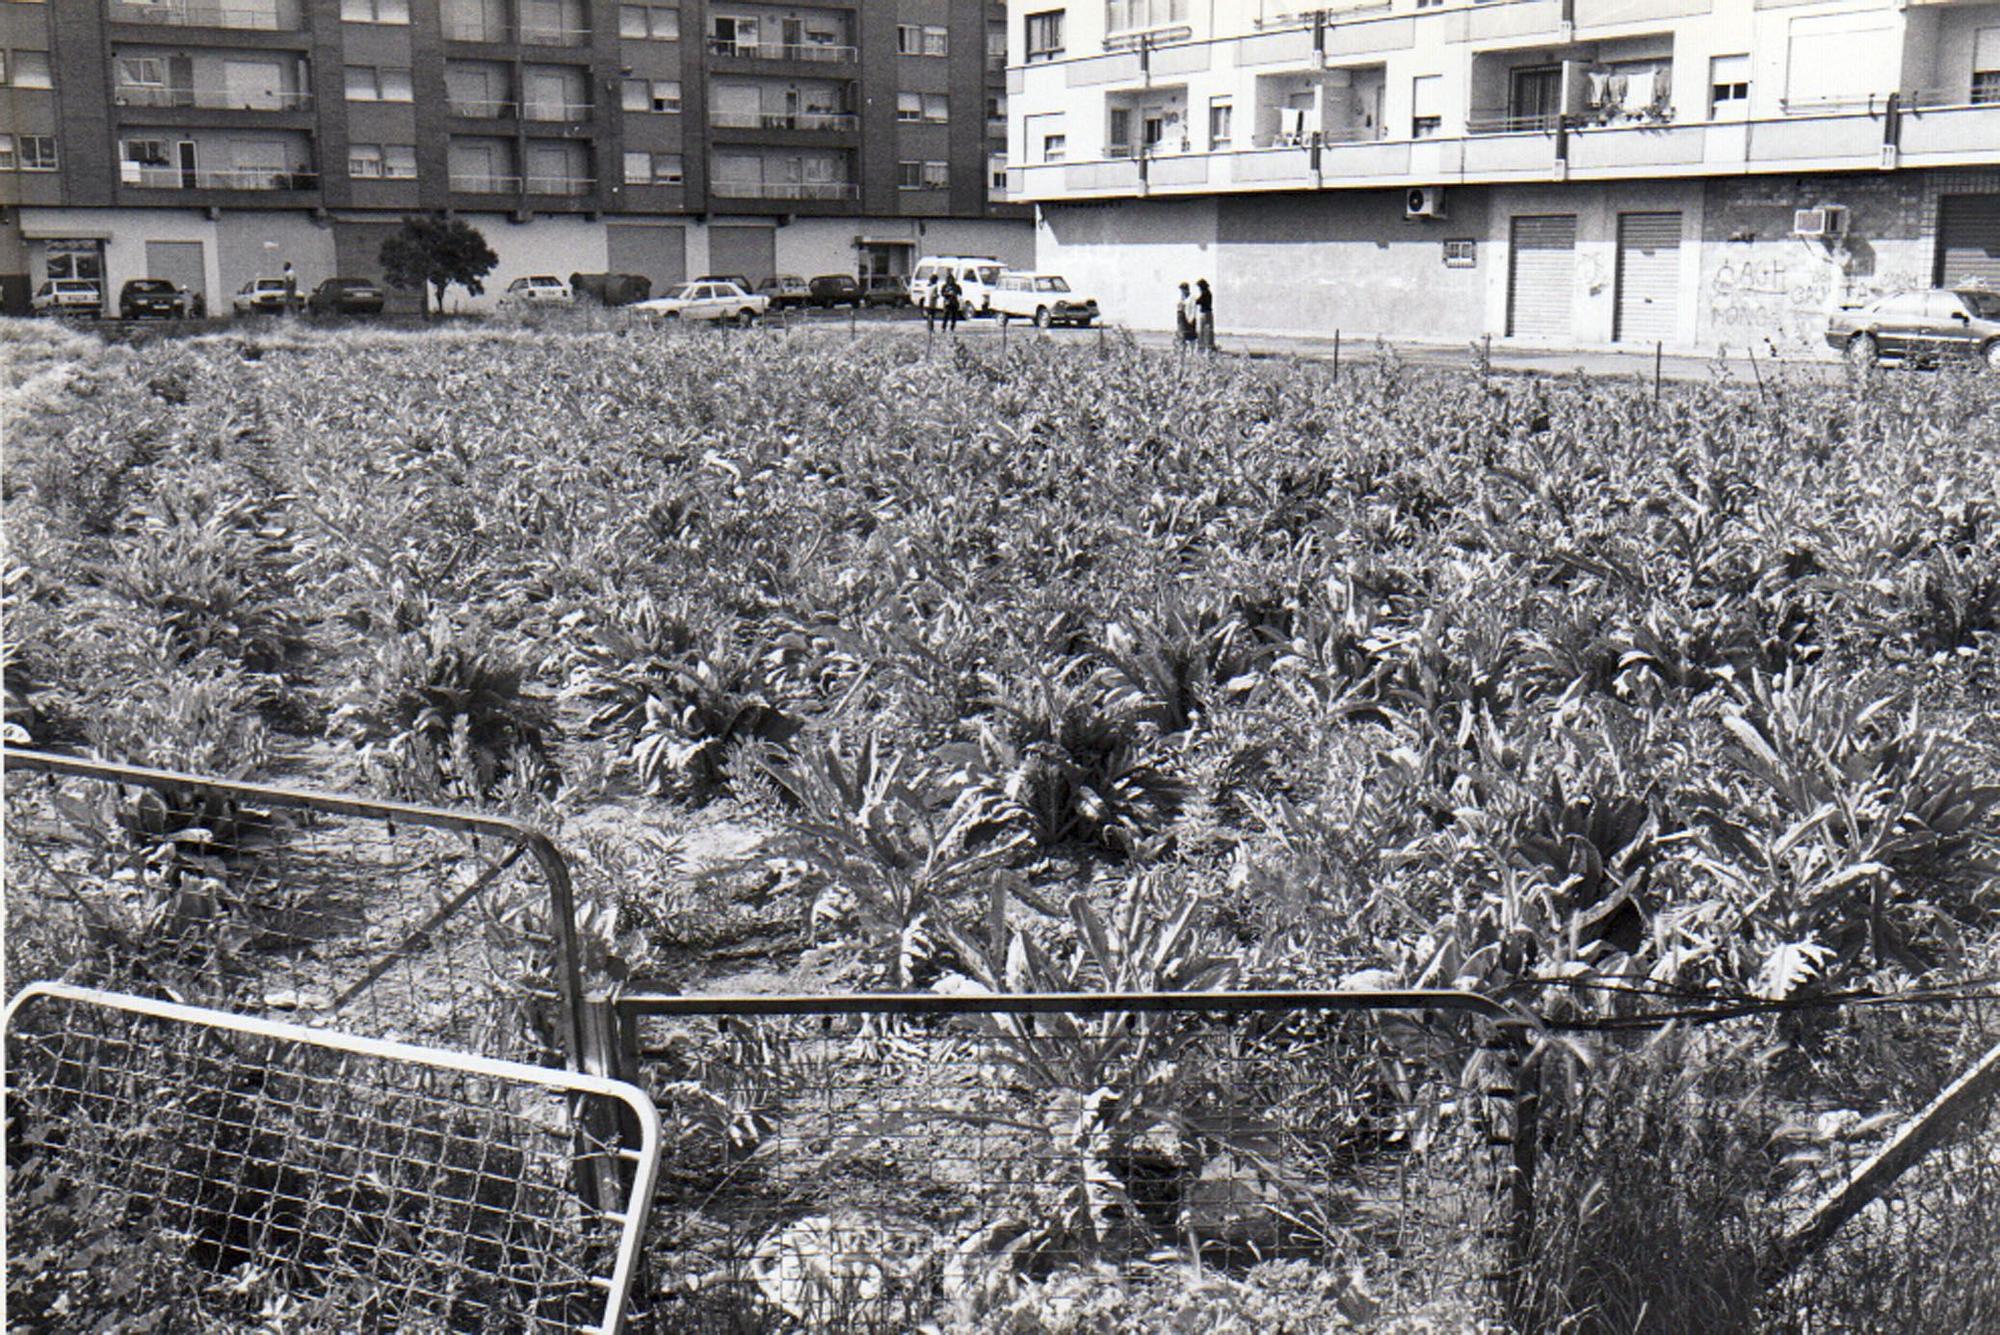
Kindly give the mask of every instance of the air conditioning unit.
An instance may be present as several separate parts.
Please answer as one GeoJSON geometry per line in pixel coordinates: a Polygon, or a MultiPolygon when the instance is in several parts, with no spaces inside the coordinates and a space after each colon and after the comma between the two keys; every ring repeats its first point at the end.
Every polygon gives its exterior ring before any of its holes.
{"type": "Polygon", "coordinates": [[[1444,190],[1439,187],[1413,187],[1406,192],[1405,219],[1441,219],[1447,217],[1444,190]]]}
{"type": "Polygon", "coordinates": [[[1847,233],[1848,211],[1844,206],[1826,206],[1818,208],[1794,210],[1793,235],[1804,238],[1830,238],[1843,236],[1847,233]]]}

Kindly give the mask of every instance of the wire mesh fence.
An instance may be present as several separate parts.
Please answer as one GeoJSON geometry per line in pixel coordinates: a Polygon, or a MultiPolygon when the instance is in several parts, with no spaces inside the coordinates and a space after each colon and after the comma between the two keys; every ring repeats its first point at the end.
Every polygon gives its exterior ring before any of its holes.
{"type": "Polygon", "coordinates": [[[1307,1262],[1335,1282],[1319,1291],[1329,1304],[1421,1308],[1457,1328],[1471,1328],[1498,1312],[1516,1175],[1512,1047],[1490,1016],[1415,1009],[1350,1009],[1320,994],[1239,994],[1229,997],[624,998],[637,1077],[661,1110],[668,1147],[647,1245],[646,1308],[655,1328],[679,1332],[979,1330],[1019,1294],[1082,1272],[1137,1283],[1198,1275],[1243,1276],[1268,1263],[1307,1262]]]}
{"type": "Polygon", "coordinates": [[[9,979],[58,977],[200,1004],[530,1061],[558,1061],[576,1053],[578,980],[568,873],[547,839],[510,821],[408,805],[220,781],[9,749],[5,754],[7,961],[9,979]]]}
{"type": "Polygon", "coordinates": [[[374,1040],[62,985],[33,984],[10,1007],[7,1019],[9,1311],[27,1329],[77,1329],[155,1308],[175,1330],[617,1331],[658,1155],[658,1123],[638,1090],[600,1078],[374,1040]],[[589,1127],[624,1123],[631,1143],[593,1135],[589,1127]]]}

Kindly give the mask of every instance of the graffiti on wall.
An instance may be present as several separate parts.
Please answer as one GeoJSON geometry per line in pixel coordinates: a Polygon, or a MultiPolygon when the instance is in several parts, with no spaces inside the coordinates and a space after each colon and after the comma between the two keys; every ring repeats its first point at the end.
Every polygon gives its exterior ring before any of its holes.
{"type": "Polygon", "coordinates": [[[1844,303],[1865,303],[1887,295],[1929,287],[1926,277],[1904,271],[1875,272],[1856,262],[1856,256],[1842,248],[1829,252],[1802,245],[1773,253],[1769,248],[1745,248],[1728,254],[1708,278],[1706,313],[1714,343],[1744,347],[1768,346],[1775,352],[1820,351],[1822,347],[1828,314],[1844,303]]]}

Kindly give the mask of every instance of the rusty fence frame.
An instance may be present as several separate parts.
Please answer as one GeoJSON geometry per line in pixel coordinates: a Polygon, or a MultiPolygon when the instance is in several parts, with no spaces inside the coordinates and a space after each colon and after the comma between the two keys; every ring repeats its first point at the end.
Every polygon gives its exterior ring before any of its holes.
{"type": "MultiPolygon", "coordinates": [[[[713,1020],[804,1019],[830,1024],[835,1017],[921,1018],[1146,1015],[1268,1016],[1333,1015],[1451,1015],[1488,1022],[1492,1036],[1477,1046],[1506,1056],[1508,1079],[1478,1093],[1507,1105],[1506,1134],[1491,1136],[1487,1145],[1504,1153],[1492,1199],[1502,1219],[1499,1269],[1486,1276],[1503,1311],[1514,1311],[1520,1277],[1532,1259],[1539,1096],[1529,1056],[1537,1018],[1484,994],[1450,989],[1333,990],[1249,990],[1229,992],[1148,992],[729,994],[710,995],[649,991],[644,981],[591,994],[584,1005],[586,1069],[647,1089],[639,1026],[647,1019],[713,1020]]],[[[656,1268],[656,1258],[641,1254],[644,1271],[656,1268]]],[[[644,1311],[644,1300],[635,1295],[635,1311],[644,1311]]]]}
{"type": "MultiPolygon", "coordinates": [[[[29,772],[169,792],[191,792],[241,804],[378,822],[391,831],[401,825],[496,839],[514,850],[493,865],[501,868],[524,853],[532,858],[548,888],[548,914],[555,950],[563,1056],[568,1068],[579,1071],[585,1046],[583,1023],[583,991],[573,886],[567,862],[548,835],[525,823],[504,817],[311,789],[212,778],[175,771],[101,761],[9,746],[0,749],[0,773],[29,772]]],[[[485,886],[483,877],[431,916],[418,935],[437,931],[485,886]]],[[[385,965],[407,946],[407,940],[383,956],[385,965]]]]}

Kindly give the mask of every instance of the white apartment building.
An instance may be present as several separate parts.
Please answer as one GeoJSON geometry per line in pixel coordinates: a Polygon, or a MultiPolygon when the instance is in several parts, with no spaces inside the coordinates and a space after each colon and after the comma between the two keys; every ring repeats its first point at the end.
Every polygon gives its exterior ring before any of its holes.
{"type": "Polygon", "coordinates": [[[1111,320],[1142,328],[1170,326],[1176,284],[1209,278],[1222,331],[1420,338],[1823,352],[1825,314],[1840,303],[1941,283],[2000,282],[2000,3],[1959,0],[1367,0],[1327,9],[1273,0],[1009,0],[1009,198],[1037,205],[1037,263],[1096,293],[1111,320]]]}

